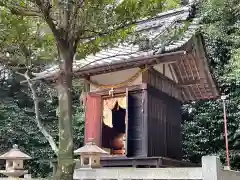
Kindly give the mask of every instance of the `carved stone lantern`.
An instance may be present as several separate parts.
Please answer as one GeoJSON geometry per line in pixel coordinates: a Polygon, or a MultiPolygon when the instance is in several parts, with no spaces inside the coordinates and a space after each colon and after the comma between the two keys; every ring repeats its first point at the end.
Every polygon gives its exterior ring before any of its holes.
{"type": "Polygon", "coordinates": [[[101,167],[101,165],[100,161],[101,155],[108,154],[110,154],[99,147],[94,143],[92,139],[82,147],[73,152],[75,153],[74,154],[80,155],[80,158],[81,168],[97,168],[101,167]]]}
{"type": "Polygon", "coordinates": [[[0,156],[0,159],[6,160],[6,166],[5,170],[0,171],[0,173],[1,173],[9,177],[19,177],[23,175],[28,173],[28,171],[26,170],[24,170],[24,160],[32,159],[31,158],[31,157],[24,153],[19,150],[18,145],[13,145],[13,147],[11,150],[4,154],[0,156]]]}

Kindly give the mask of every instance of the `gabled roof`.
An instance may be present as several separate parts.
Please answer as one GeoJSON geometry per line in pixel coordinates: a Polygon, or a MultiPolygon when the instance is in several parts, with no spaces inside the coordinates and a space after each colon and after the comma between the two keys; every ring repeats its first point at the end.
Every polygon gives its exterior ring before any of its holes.
{"type": "MultiPolygon", "coordinates": [[[[90,55],[83,59],[74,61],[73,69],[75,73],[81,73],[78,75],[85,75],[81,72],[99,67],[109,67],[113,65],[132,61],[136,61],[136,59],[141,58],[148,57],[154,55],[162,54],[175,51],[179,49],[190,40],[195,33],[198,26],[198,18],[192,18],[192,6],[188,5],[183,7],[158,14],[156,17],[149,19],[145,19],[140,21],[136,24],[136,28],[133,34],[136,33],[142,37],[146,37],[148,39],[139,43],[135,44],[133,42],[129,43],[116,44],[116,46],[111,48],[105,49],[95,54],[90,55]],[[172,32],[177,29],[183,29],[179,36],[175,36],[172,32]],[[186,25],[186,20],[190,20],[188,25],[186,25]]],[[[59,70],[57,65],[40,73],[38,73],[35,75],[41,79],[47,78],[53,76],[59,70]]]]}
{"type": "MultiPolygon", "coordinates": [[[[91,76],[99,74],[105,74],[110,72],[139,67],[146,65],[154,68],[158,65],[163,65],[170,71],[171,77],[168,76],[176,88],[180,89],[176,92],[181,92],[180,96],[184,102],[215,98],[219,96],[219,93],[215,83],[210,73],[203,39],[200,33],[197,32],[200,23],[200,19],[196,17],[197,13],[196,4],[193,4],[159,14],[155,17],[148,19],[144,19],[138,22],[134,31],[129,37],[125,43],[120,43],[111,48],[101,50],[100,52],[88,56],[84,59],[78,60],[74,60],[73,69],[75,77],[82,77],[91,76]],[[137,41],[132,41],[136,36],[141,38],[137,38],[137,41]]],[[[36,79],[54,79],[58,73],[58,65],[36,75],[36,79]]],[[[168,93],[169,90],[166,86],[166,89],[161,91],[168,93]]]]}

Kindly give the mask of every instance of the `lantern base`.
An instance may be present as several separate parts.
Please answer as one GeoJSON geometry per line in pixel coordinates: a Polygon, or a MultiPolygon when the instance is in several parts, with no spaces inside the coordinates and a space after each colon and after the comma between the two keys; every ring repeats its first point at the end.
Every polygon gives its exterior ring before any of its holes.
{"type": "Polygon", "coordinates": [[[4,170],[0,171],[0,173],[6,176],[11,177],[19,177],[23,175],[28,173],[28,171],[26,170],[15,170],[9,171],[4,170]]]}

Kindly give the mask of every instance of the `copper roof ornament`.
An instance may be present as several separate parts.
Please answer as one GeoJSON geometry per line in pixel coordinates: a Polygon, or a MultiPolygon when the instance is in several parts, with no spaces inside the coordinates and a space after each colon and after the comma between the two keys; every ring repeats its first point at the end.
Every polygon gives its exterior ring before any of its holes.
{"type": "Polygon", "coordinates": [[[112,87],[109,91],[109,96],[113,96],[112,97],[114,96],[114,89],[112,87]]]}

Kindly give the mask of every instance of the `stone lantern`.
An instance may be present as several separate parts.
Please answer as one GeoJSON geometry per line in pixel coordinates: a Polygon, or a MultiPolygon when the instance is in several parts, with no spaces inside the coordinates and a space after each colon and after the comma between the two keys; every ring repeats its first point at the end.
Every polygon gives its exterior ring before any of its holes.
{"type": "Polygon", "coordinates": [[[6,160],[6,166],[5,170],[0,171],[0,173],[1,173],[9,177],[19,177],[23,175],[28,173],[27,170],[24,170],[24,160],[32,159],[31,158],[31,157],[24,153],[19,150],[18,145],[13,145],[13,147],[11,150],[4,154],[0,156],[0,159],[6,160]]]}
{"type": "Polygon", "coordinates": [[[92,139],[82,147],[73,152],[75,153],[74,154],[80,155],[80,163],[82,168],[97,168],[101,167],[101,165],[100,161],[101,155],[108,154],[110,154],[99,147],[94,143],[92,139]]]}

